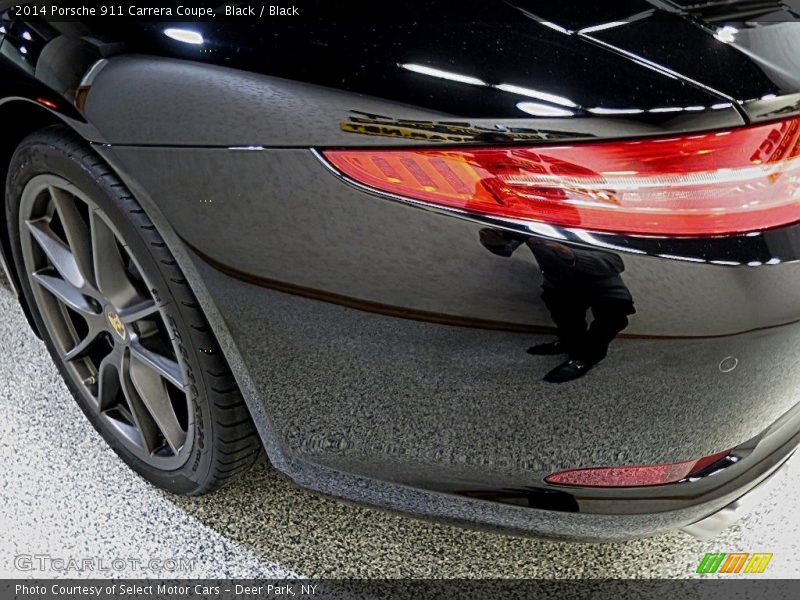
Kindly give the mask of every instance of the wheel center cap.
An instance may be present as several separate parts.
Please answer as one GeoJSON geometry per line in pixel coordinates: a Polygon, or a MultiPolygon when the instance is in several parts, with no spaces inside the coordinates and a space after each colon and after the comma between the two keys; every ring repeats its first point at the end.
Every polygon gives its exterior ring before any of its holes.
{"type": "Polygon", "coordinates": [[[127,337],[126,327],[120,318],[117,313],[112,310],[106,310],[106,318],[109,325],[112,330],[121,340],[125,341],[127,337]]]}

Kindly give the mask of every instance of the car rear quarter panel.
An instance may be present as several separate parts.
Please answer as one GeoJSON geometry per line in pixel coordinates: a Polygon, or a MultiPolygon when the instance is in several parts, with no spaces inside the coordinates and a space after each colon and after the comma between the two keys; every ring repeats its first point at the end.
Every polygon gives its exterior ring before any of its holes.
{"type": "MultiPolygon", "coordinates": [[[[581,380],[558,386],[542,382],[541,376],[561,359],[526,355],[527,345],[545,339],[553,324],[541,299],[541,272],[525,246],[510,260],[491,255],[478,240],[485,224],[375,197],[338,180],[307,150],[144,149],[119,147],[106,150],[152,194],[177,232],[193,251],[271,419],[280,444],[291,456],[351,472],[408,483],[453,481],[468,485],[534,485],[549,472],[569,467],[670,462],[702,457],[734,446],[757,434],[795,404],[798,379],[798,262],[764,263],[735,266],[617,251],[625,265],[623,277],[638,310],[603,362],[581,380]]],[[[587,245],[569,242],[577,250],[587,245]]]]}

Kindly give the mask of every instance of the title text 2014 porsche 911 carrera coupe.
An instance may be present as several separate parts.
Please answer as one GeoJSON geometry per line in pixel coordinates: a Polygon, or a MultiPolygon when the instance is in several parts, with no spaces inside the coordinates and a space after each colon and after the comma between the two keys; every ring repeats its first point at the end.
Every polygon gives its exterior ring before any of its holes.
{"type": "Polygon", "coordinates": [[[451,2],[405,2],[389,17],[362,3],[298,2],[298,17],[227,18],[217,5],[211,19],[54,18],[29,5],[0,11],[0,172],[4,185],[0,238],[8,278],[36,334],[43,340],[81,409],[122,460],[151,482],[177,494],[198,495],[224,484],[263,457],[303,487],[418,515],[571,539],[616,540],[676,529],[711,537],[759,496],[800,440],[800,3],[680,0],[451,2]]]}

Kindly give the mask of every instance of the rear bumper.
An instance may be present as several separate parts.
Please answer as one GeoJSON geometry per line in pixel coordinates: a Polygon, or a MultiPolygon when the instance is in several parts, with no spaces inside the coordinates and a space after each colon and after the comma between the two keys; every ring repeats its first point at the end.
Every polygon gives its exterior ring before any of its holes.
{"type": "MultiPolygon", "coordinates": [[[[103,149],[148,210],[191,249],[187,269],[244,391],[273,463],[302,485],[330,494],[423,515],[552,536],[599,540],[642,536],[691,524],[728,506],[767,476],[798,445],[800,370],[800,236],[797,226],[753,236],[705,240],[662,240],[540,230],[528,233],[531,239],[552,241],[607,264],[622,264],[621,282],[636,310],[599,363],[582,379],[554,386],[541,378],[564,357],[532,357],[524,351],[531,344],[553,339],[553,305],[543,300],[541,259],[523,245],[508,259],[489,252],[481,231],[505,227],[376,197],[336,179],[309,150],[237,150],[112,147],[103,149]],[[701,480],[648,488],[584,489],[551,486],[543,480],[548,474],[566,469],[682,462],[731,449],[739,453],[737,463],[701,480]]],[[[605,297],[592,279],[581,279],[559,298],[596,304],[605,297]]]]}
{"type": "MultiPolygon", "coordinates": [[[[452,378],[446,375],[436,357],[447,362],[477,347],[482,357],[502,355],[502,348],[513,348],[513,366],[528,369],[530,388],[539,375],[534,360],[522,351],[528,342],[550,338],[521,333],[485,331],[378,315],[252,285],[218,271],[195,255],[195,264],[229,326],[242,374],[272,462],[299,484],[319,492],[427,517],[542,536],[588,541],[613,541],[645,536],[688,526],[727,508],[774,473],[800,444],[800,405],[793,406],[767,428],[733,447],[735,462],[695,480],[659,486],[609,489],[550,486],[542,478],[557,468],[609,464],[609,457],[637,453],[653,462],[700,455],[723,446],[752,427],[721,406],[714,420],[713,387],[699,386],[696,398],[677,395],[674,401],[701,406],[693,421],[701,420],[706,432],[683,430],[683,444],[675,441],[676,420],[654,422],[651,403],[664,403],[674,397],[664,392],[636,406],[622,396],[635,381],[609,387],[615,369],[600,366],[583,379],[591,383],[598,412],[582,413],[567,384],[549,388],[549,399],[526,394],[496,372],[491,376],[466,372],[480,368],[475,362],[452,378]],[[525,437],[524,430],[537,420],[555,432],[546,440],[525,437]]],[[[614,358],[642,356],[637,375],[654,380],[647,366],[657,362],[656,349],[674,356],[711,341],[617,339],[614,358]]],[[[744,346],[766,337],[770,345],[786,331],[781,329],[745,334],[744,346]]],[[[696,354],[672,366],[684,368],[698,358],[696,354]]],[[[730,348],[730,337],[712,342],[730,348]]],[[[740,398],[728,387],[731,402],[740,398]]],[[[550,385],[535,381],[537,391],[550,385]]],[[[642,460],[616,461],[639,464],[642,460]]]]}

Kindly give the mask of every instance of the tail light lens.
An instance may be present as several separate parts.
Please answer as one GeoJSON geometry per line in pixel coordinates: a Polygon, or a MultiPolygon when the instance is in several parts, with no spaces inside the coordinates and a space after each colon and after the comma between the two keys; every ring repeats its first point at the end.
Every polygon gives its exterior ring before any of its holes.
{"type": "Polygon", "coordinates": [[[529,221],[608,232],[661,235],[696,236],[732,234],[764,229],[800,221],[800,117],[768,124],[671,138],[577,144],[558,146],[383,150],[327,150],[323,155],[344,175],[376,190],[449,208],[518,221],[529,221]]]}
{"type": "Polygon", "coordinates": [[[710,466],[726,457],[730,452],[729,449],[719,453],[699,459],[675,463],[622,467],[603,467],[567,470],[554,473],[546,477],[545,481],[551,484],[572,486],[593,487],[635,487],[659,485],[678,482],[701,472],[710,466]]]}

